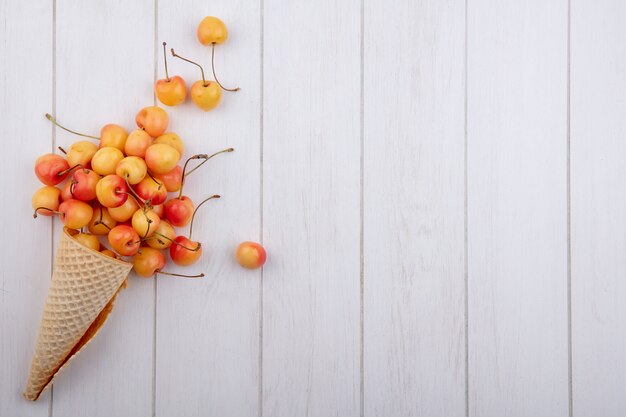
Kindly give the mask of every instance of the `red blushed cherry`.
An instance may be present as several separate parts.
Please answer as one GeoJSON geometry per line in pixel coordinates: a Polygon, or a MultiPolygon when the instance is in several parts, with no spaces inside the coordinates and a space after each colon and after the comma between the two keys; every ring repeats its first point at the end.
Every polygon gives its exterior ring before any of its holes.
{"type": "Polygon", "coordinates": [[[116,175],[107,175],[98,181],[96,188],[96,196],[101,205],[108,208],[114,208],[119,207],[125,203],[128,197],[128,190],[127,183],[120,177],[116,175]]]}
{"type": "Polygon", "coordinates": [[[155,179],[147,175],[144,179],[137,184],[132,187],[143,201],[149,201],[153,205],[158,205],[164,203],[167,197],[167,189],[162,183],[155,179]]]}
{"type": "Polygon", "coordinates": [[[177,236],[170,247],[170,257],[174,263],[180,266],[187,266],[196,262],[202,256],[202,248],[200,242],[194,242],[183,236],[177,236]]]}
{"type": "Polygon", "coordinates": [[[71,181],[67,181],[63,187],[60,196],[62,201],[66,201],[74,198],[72,194],[73,182],[71,181]]]}
{"type": "Polygon", "coordinates": [[[182,197],[169,200],[165,205],[165,215],[167,219],[173,226],[180,227],[186,226],[191,220],[194,210],[193,202],[186,196],[182,196],[182,197]]]}
{"type": "Polygon", "coordinates": [[[96,198],[96,187],[101,178],[98,174],[91,170],[85,169],[80,169],[74,172],[70,187],[70,191],[74,198],[87,202],[96,198]]]}
{"type": "Polygon", "coordinates": [[[58,211],[52,210],[46,207],[37,207],[32,217],[37,218],[39,211],[55,214],[58,214],[65,226],[71,229],[80,229],[88,224],[93,214],[93,209],[89,204],[75,199],[70,199],[61,203],[58,208],[58,211]]]}
{"type": "Polygon", "coordinates": [[[192,213],[188,238],[184,236],[178,236],[172,241],[172,245],[170,247],[170,257],[175,264],[182,266],[190,265],[196,262],[202,255],[202,248],[200,243],[191,240],[193,228],[193,221],[198,210],[203,204],[212,199],[220,198],[220,195],[214,195],[207,198],[200,203],[192,213]]]}
{"type": "Polygon", "coordinates": [[[264,248],[259,243],[247,241],[240,244],[237,248],[236,253],[236,257],[239,264],[245,268],[250,269],[255,269],[259,268],[264,265],[267,256],[264,248]]]}
{"type": "Polygon", "coordinates": [[[181,166],[177,165],[176,167],[169,172],[165,174],[158,174],[154,175],[155,178],[164,184],[168,192],[175,192],[180,190],[182,179],[182,175],[183,171],[181,166]]]}
{"type": "Polygon", "coordinates": [[[166,263],[165,256],[157,249],[150,247],[143,247],[133,256],[133,268],[138,275],[145,278],[151,277],[157,274],[162,274],[180,277],[191,278],[200,278],[204,276],[204,274],[192,275],[187,275],[171,273],[163,271],[162,270],[166,263]]]}
{"type": "Polygon", "coordinates": [[[68,175],[71,170],[67,161],[62,157],[55,154],[49,153],[38,158],[35,163],[35,173],[39,180],[46,185],[53,186],[63,181],[68,175]]]}
{"type": "Polygon", "coordinates": [[[132,256],[136,254],[140,247],[140,240],[138,235],[131,226],[123,225],[117,225],[109,231],[108,238],[109,243],[118,254],[125,256],[132,256]]]}

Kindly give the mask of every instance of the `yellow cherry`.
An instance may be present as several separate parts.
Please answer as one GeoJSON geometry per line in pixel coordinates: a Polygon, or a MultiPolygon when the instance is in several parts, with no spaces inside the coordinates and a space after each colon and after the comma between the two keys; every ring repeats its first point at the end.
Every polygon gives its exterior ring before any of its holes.
{"type": "Polygon", "coordinates": [[[92,158],[98,150],[98,146],[94,143],[86,141],[78,141],[71,145],[66,155],[66,159],[70,166],[80,165],[85,166],[90,162],[92,158]]]}
{"type": "Polygon", "coordinates": [[[206,82],[199,80],[192,85],[190,92],[191,99],[196,105],[198,107],[205,111],[209,111],[217,107],[221,99],[221,88],[215,83],[210,81],[206,82]]]}
{"type": "Polygon", "coordinates": [[[108,175],[115,174],[117,164],[124,158],[124,155],[118,148],[106,146],[99,149],[94,155],[91,161],[92,170],[99,174],[104,176],[108,175]]]}
{"type": "MultiPolygon", "coordinates": [[[[183,142],[177,134],[172,132],[168,132],[156,138],[153,143],[156,144],[161,143],[169,145],[173,147],[178,151],[180,155],[184,155],[184,149],[183,142]]],[[[72,166],[74,165],[69,164],[72,166]]]]}
{"type": "Polygon", "coordinates": [[[93,250],[98,251],[99,251],[100,247],[100,243],[96,235],[84,233],[80,233],[74,236],[74,238],[80,243],[85,246],[93,250]]]}
{"type": "Polygon", "coordinates": [[[226,26],[223,21],[216,17],[210,16],[206,16],[200,23],[197,29],[197,37],[200,43],[205,46],[213,43],[220,44],[225,42],[228,37],[228,32],[226,26]]]}
{"type": "Polygon", "coordinates": [[[169,77],[167,65],[166,42],[163,42],[164,61],[164,65],[166,78],[157,80],[154,87],[157,98],[164,104],[170,106],[175,106],[183,102],[186,97],[186,85],[183,79],[179,76],[169,77]]]}
{"type": "Polygon", "coordinates": [[[117,175],[126,180],[131,184],[136,184],[140,182],[145,176],[147,172],[147,167],[146,163],[142,158],[135,156],[127,156],[118,163],[116,167],[116,175],[117,175]]]}

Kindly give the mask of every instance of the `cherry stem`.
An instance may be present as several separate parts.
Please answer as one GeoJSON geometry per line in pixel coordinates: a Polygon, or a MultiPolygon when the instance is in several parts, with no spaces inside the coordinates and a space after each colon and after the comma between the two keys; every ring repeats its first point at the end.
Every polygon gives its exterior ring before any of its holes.
{"type": "Polygon", "coordinates": [[[196,154],[187,159],[183,167],[183,170],[181,178],[181,183],[179,192],[178,199],[181,199],[185,180],[186,176],[186,171],[188,163],[192,160],[199,159],[205,159],[205,162],[208,158],[208,155],[204,154],[196,154]]]}
{"type": "Polygon", "coordinates": [[[48,113],[47,112],[44,116],[56,126],[66,131],[76,135],[80,136],[97,140],[100,140],[100,138],[94,136],[81,133],[71,130],[61,125],[57,122],[55,118],[48,113]]]}
{"type": "Polygon", "coordinates": [[[125,194],[130,197],[133,198],[139,207],[143,207],[147,205],[146,202],[142,202],[142,200],[129,192],[116,190],[115,193],[118,194],[125,194]]]}
{"type": "Polygon", "coordinates": [[[205,161],[201,162],[198,166],[195,167],[190,171],[185,175],[189,175],[195,171],[202,166],[205,162],[214,157],[220,154],[224,153],[233,152],[234,150],[234,148],[228,148],[223,150],[222,150],[215,153],[205,158],[205,161]]]}
{"type": "Polygon", "coordinates": [[[163,185],[164,184],[160,182],[156,179],[148,172],[147,171],[147,175],[157,184],[158,184],[158,190],[160,190],[163,185]]]}
{"type": "Polygon", "coordinates": [[[183,190],[184,183],[187,176],[188,176],[199,168],[210,159],[217,155],[229,152],[233,152],[235,148],[227,148],[208,156],[205,154],[201,154],[195,155],[189,158],[185,163],[183,169],[183,173],[181,179],[181,187],[180,187],[178,199],[181,199],[183,190]],[[193,159],[205,159],[201,163],[188,172],[186,172],[187,164],[193,159]]]}
{"type": "Polygon", "coordinates": [[[75,184],[79,183],[73,177],[70,184],[70,186],[69,190],[71,195],[75,198],[74,192],[75,184]]]}
{"type": "Polygon", "coordinates": [[[88,170],[85,168],[84,168],[82,164],[77,164],[65,170],[61,171],[57,173],[57,176],[62,176],[69,172],[70,172],[79,167],[83,168],[83,169],[87,174],[88,170]]]}
{"type": "Polygon", "coordinates": [[[222,197],[219,195],[214,195],[212,196],[207,198],[200,203],[198,205],[193,212],[190,224],[189,235],[189,240],[191,240],[193,227],[195,216],[199,208],[206,202],[212,199],[217,199],[222,197]]]}
{"type": "Polygon", "coordinates": [[[172,48],[171,50],[172,56],[178,58],[195,65],[199,67],[201,71],[202,77],[203,85],[205,88],[208,84],[205,79],[204,71],[202,66],[199,64],[195,62],[181,56],[175,53],[174,49],[172,48]]]}
{"type": "Polygon", "coordinates": [[[59,146],[57,147],[62,153],[67,155],[67,152],[63,147],[59,146]]]}
{"type": "Polygon", "coordinates": [[[128,189],[135,199],[139,206],[146,205],[146,203],[134,190],[128,181],[128,176],[127,174],[124,178],[125,181],[128,189]],[[139,200],[143,202],[143,204],[139,204],[139,200]]]}
{"type": "Polygon", "coordinates": [[[189,278],[201,278],[205,276],[203,273],[201,273],[197,275],[188,275],[173,273],[166,272],[158,270],[154,273],[159,274],[161,274],[178,277],[189,278]]]}
{"type": "Polygon", "coordinates": [[[239,91],[241,89],[238,87],[231,89],[225,88],[219,81],[216,75],[214,64],[215,43],[216,42],[212,43],[211,64],[213,76],[216,82],[220,87],[222,89],[226,91],[233,92],[239,91]]]}
{"type": "Polygon", "coordinates": [[[190,251],[194,252],[199,250],[202,244],[198,243],[195,249],[192,249],[158,232],[155,232],[154,234],[164,238],[165,239],[189,251],[190,251]]]}
{"type": "Polygon", "coordinates": [[[163,42],[163,46],[164,60],[164,66],[166,77],[167,82],[171,81],[170,80],[168,73],[167,60],[166,46],[166,42],[163,42]]]}
{"type": "Polygon", "coordinates": [[[37,207],[34,212],[33,217],[33,218],[37,218],[38,216],[38,211],[41,210],[46,210],[55,214],[57,214],[61,215],[62,213],[58,211],[53,210],[46,207],[37,207]]]}

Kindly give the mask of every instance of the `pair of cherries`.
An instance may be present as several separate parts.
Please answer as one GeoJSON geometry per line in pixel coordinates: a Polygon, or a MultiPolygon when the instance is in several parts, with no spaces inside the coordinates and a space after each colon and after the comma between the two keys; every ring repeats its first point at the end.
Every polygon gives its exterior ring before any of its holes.
{"type": "MultiPolygon", "coordinates": [[[[207,81],[205,78],[203,67],[198,63],[183,57],[175,53],[174,49],[170,49],[173,56],[200,67],[202,79],[194,82],[189,92],[191,98],[195,105],[205,111],[209,111],[217,107],[221,100],[221,90],[234,92],[239,90],[239,88],[230,89],[225,87],[219,82],[215,73],[214,59],[215,45],[224,43],[228,37],[228,32],[224,22],[217,18],[212,16],[207,16],[201,21],[197,29],[197,37],[200,43],[206,46],[211,45],[212,49],[211,54],[211,64],[214,81],[207,81]]],[[[175,106],[183,102],[186,98],[187,94],[187,90],[185,82],[183,78],[179,76],[169,76],[167,65],[167,61],[166,42],[163,42],[163,47],[165,66],[165,72],[166,78],[160,79],[156,82],[154,87],[155,93],[160,102],[168,106],[175,106]]]]}

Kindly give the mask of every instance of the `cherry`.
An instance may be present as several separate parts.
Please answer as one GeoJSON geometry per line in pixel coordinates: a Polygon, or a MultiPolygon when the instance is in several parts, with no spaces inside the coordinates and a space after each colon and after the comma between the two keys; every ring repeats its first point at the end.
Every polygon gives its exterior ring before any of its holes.
{"type": "Polygon", "coordinates": [[[66,160],[61,156],[55,154],[49,153],[38,158],[35,163],[35,173],[39,180],[46,185],[53,186],[63,181],[68,175],[71,170],[70,166],[66,160]]]}
{"type": "Polygon", "coordinates": [[[183,102],[186,97],[186,86],[184,80],[179,76],[169,77],[167,65],[166,42],[163,42],[164,64],[166,79],[159,79],[155,84],[155,93],[158,99],[164,104],[170,106],[175,106],[183,102]]]}
{"type": "Polygon", "coordinates": [[[33,217],[37,218],[39,211],[44,211],[55,214],[58,214],[65,226],[71,229],[80,229],[88,224],[93,214],[93,209],[89,204],[75,199],[70,199],[63,202],[59,205],[58,211],[56,211],[46,207],[37,207],[34,212],[33,217]]]}
{"type": "Polygon", "coordinates": [[[108,209],[96,203],[93,209],[93,214],[91,219],[87,227],[90,233],[94,235],[107,235],[112,228],[116,226],[117,222],[110,214],[108,209]]]}
{"type": "Polygon", "coordinates": [[[127,156],[118,163],[116,167],[115,173],[120,177],[125,179],[128,183],[133,185],[138,183],[146,176],[147,172],[147,166],[145,162],[142,158],[135,156],[127,156]]]}
{"type": "Polygon", "coordinates": [[[124,256],[131,256],[137,253],[140,247],[140,242],[139,237],[135,230],[131,227],[126,225],[117,225],[108,233],[108,240],[110,244],[116,252],[124,256]]]}
{"type": "Polygon", "coordinates": [[[175,168],[181,156],[179,152],[173,147],[169,145],[161,143],[150,145],[150,147],[145,151],[145,161],[150,172],[154,174],[166,174],[175,168]]]}
{"type": "Polygon", "coordinates": [[[34,194],[32,198],[32,205],[33,211],[39,207],[44,207],[49,210],[40,210],[39,214],[46,216],[51,216],[55,214],[54,211],[57,211],[60,204],[61,196],[61,190],[55,187],[49,186],[44,186],[37,190],[34,194]]]}
{"type": "Polygon", "coordinates": [[[118,222],[125,222],[131,219],[133,215],[140,207],[138,203],[132,198],[128,198],[121,206],[113,208],[108,208],[108,211],[111,218],[118,222]]]}
{"type": "Polygon", "coordinates": [[[136,123],[139,128],[145,130],[151,137],[157,137],[164,133],[168,126],[169,122],[169,118],[166,111],[156,106],[149,106],[140,110],[136,116],[136,123]]]}
{"type": "Polygon", "coordinates": [[[95,251],[99,251],[100,247],[100,243],[96,235],[84,233],[79,233],[75,235],[74,234],[73,238],[83,245],[95,251]]]}
{"type": "Polygon", "coordinates": [[[200,207],[206,202],[212,199],[220,198],[220,195],[214,195],[204,200],[197,206],[192,215],[189,232],[189,237],[181,236],[177,236],[172,243],[175,243],[170,246],[170,256],[174,263],[181,266],[191,265],[197,261],[202,256],[202,248],[200,243],[191,240],[195,215],[200,207]]]}
{"type": "Polygon", "coordinates": [[[144,130],[139,129],[132,132],[127,138],[125,146],[124,151],[127,156],[136,156],[142,158],[144,158],[147,148],[153,144],[153,138],[144,130]]]}
{"type": "Polygon", "coordinates": [[[249,269],[256,269],[264,265],[266,258],[266,252],[264,248],[259,243],[247,241],[242,243],[237,247],[236,254],[236,258],[238,263],[242,266],[249,269]]]}
{"type": "Polygon", "coordinates": [[[210,16],[206,16],[200,23],[197,29],[197,38],[203,46],[211,45],[212,49],[211,56],[211,65],[214,79],[221,89],[228,91],[238,91],[239,88],[230,89],[223,87],[221,83],[218,80],[215,73],[214,60],[215,45],[224,43],[228,37],[228,32],[226,26],[223,21],[216,17],[210,16]]]}
{"type": "Polygon", "coordinates": [[[72,144],[69,149],[65,157],[67,161],[70,166],[79,165],[86,166],[90,163],[92,158],[98,150],[98,146],[92,142],[84,141],[79,141],[72,144]]]}
{"type": "Polygon", "coordinates": [[[190,95],[192,100],[196,105],[198,107],[205,111],[209,111],[217,107],[221,99],[221,90],[218,84],[210,81],[206,81],[203,68],[201,65],[195,62],[176,54],[173,48],[171,52],[173,56],[195,65],[201,69],[202,80],[195,81],[190,90],[190,95]]]}
{"type": "Polygon", "coordinates": [[[133,214],[132,219],[132,226],[135,231],[144,239],[152,235],[158,227],[160,220],[159,216],[147,207],[145,206],[139,209],[133,214]]]}
{"type": "Polygon", "coordinates": [[[82,201],[88,202],[96,198],[96,191],[97,185],[101,178],[96,172],[88,169],[81,169],[74,172],[72,178],[70,186],[70,193],[75,198],[82,201]]]}
{"type": "Polygon", "coordinates": [[[126,182],[120,177],[116,175],[107,175],[98,182],[96,186],[96,195],[99,202],[104,206],[110,208],[119,207],[125,203],[128,197],[128,187],[126,182]]]}
{"type": "Polygon", "coordinates": [[[106,146],[100,148],[93,156],[91,160],[91,168],[97,173],[104,176],[114,174],[116,173],[117,164],[124,159],[124,154],[117,147],[106,146]]]}
{"type": "Polygon", "coordinates": [[[160,136],[154,139],[154,144],[161,143],[167,144],[173,147],[178,151],[180,155],[184,155],[184,147],[181,139],[177,134],[172,132],[168,132],[163,134],[160,136]]]}
{"type": "Polygon", "coordinates": [[[158,250],[150,247],[144,247],[139,250],[139,252],[133,256],[133,268],[138,275],[145,278],[148,278],[158,273],[173,276],[191,278],[199,278],[204,276],[204,274],[192,275],[186,275],[170,273],[161,270],[165,266],[166,262],[165,256],[158,250]]]}
{"type": "Polygon", "coordinates": [[[75,131],[67,128],[58,123],[54,117],[47,113],[46,112],[45,117],[56,126],[70,133],[80,136],[93,139],[100,141],[99,146],[100,148],[109,146],[110,147],[114,147],[122,151],[124,150],[124,145],[128,134],[123,127],[115,124],[108,124],[102,127],[99,137],[94,136],[81,133],[75,131]]]}
{"type": "Polygon", "coordinates": [[[164,210],[167,220],[174,226],[179,227],[183,227],[190,223],[192,214],[193,216],[194,206],[190,198],[186,196],[181,197],[172,199],[167,202],[164,210]]]}
{"type": "Polygon", "coordinates": [[[158,205],[164,203],[167,197],[167,190],[165,186],[155,178],[151,177],[149,172],[144,179],[134,186],[134,189],[141,199],[145,201],[149,201],[153,205],[158,205]]]}

